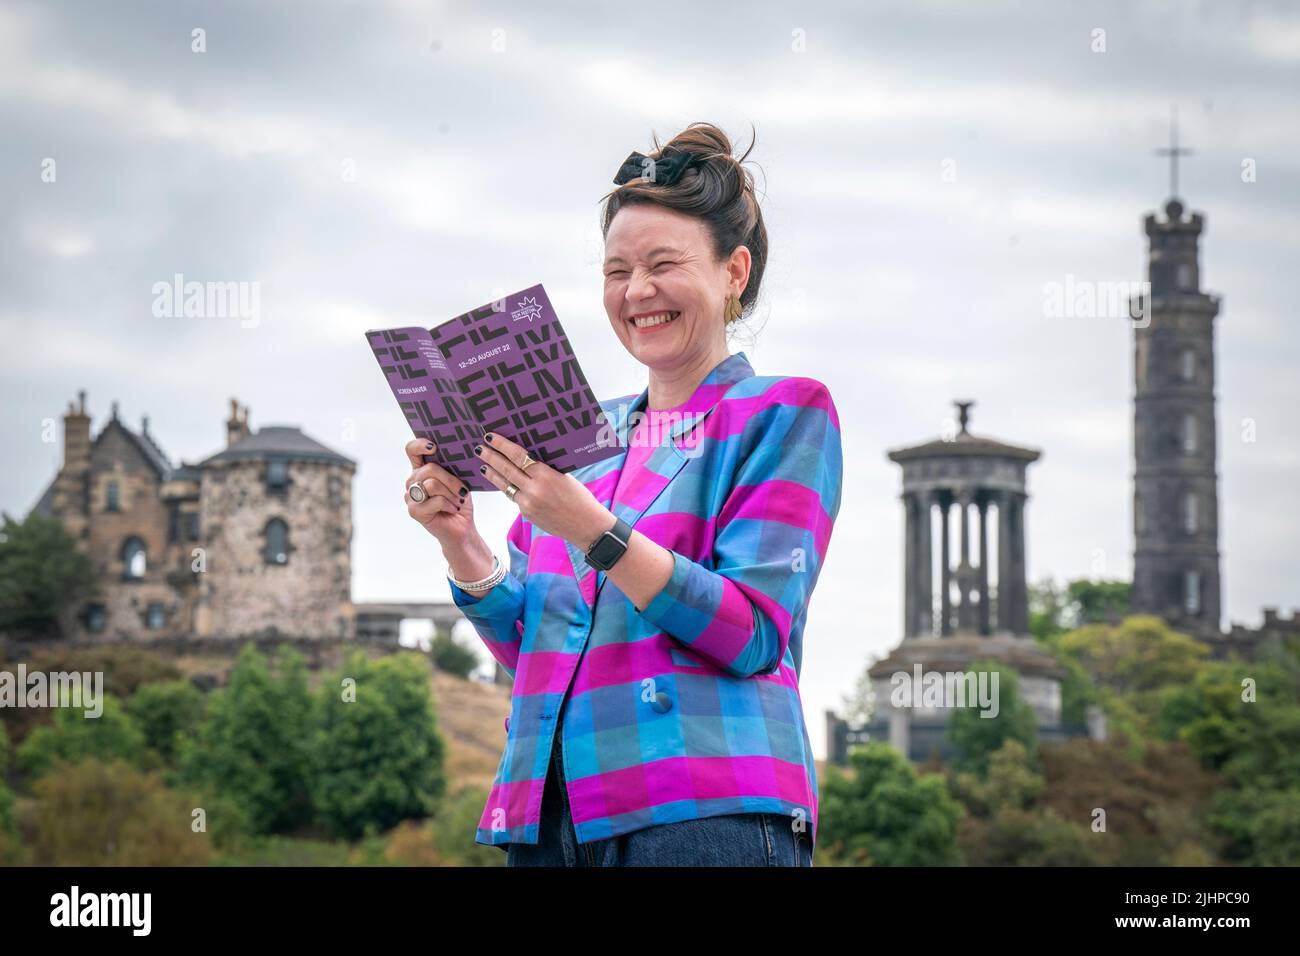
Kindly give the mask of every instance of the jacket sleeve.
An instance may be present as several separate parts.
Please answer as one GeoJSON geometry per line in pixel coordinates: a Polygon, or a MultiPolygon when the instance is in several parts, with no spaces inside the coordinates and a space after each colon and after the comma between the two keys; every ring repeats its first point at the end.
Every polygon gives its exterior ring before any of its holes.
{"type": "Polygon", "coordinates": [[[503,579],[481,596],[473,596],[448,580],[453,600],[472,624],[492,655],[514,679],[522,641],[528,556],[531,545],[532,527],[520,514],[507,534],[507,543],[509,570],[503,579]]]}
{"type": "Polygon", "coordinates": [[[716,519],[713,570],[672,550],[674,567],[665,587],[638,613],[681,644],[737,677],[777,673],[789,643],[793,623],[806,608],[821,569],[840,504],[842,479],[842,453],[838,414],[825,385],[810,378],[789,377],[770,388],[740,436],[744,453],[716,519]]]}

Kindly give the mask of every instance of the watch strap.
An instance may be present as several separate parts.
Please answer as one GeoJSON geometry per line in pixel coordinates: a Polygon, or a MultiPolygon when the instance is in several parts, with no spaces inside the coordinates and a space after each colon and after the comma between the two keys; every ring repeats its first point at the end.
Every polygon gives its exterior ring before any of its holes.
{"type": "Polygon", "coordinates": [[[632,528],[627,522],[617,517],[614,526],[602,533],[585,552],[587,564],[599,570],[609,570],[628,548],[632,528]]]}

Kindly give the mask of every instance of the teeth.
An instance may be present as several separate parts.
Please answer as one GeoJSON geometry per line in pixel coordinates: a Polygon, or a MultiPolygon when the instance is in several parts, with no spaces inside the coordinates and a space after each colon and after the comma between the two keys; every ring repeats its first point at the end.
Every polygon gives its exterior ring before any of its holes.
{"type": "Polygon", "coordinates": [[[632,320],[637,328],[645,328],[667,323],[677,317],[678,313],[672,312],[666,312],[650,316],[636,318],[632,320]]]}

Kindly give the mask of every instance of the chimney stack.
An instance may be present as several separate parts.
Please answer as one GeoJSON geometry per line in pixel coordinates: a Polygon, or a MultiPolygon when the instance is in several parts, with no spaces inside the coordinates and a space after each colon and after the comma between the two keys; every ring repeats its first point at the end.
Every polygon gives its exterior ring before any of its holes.
{"type": "Polygon", "coordinates": [[[80,543],[88,531],[89,496],[91,465],[90,417],[85,410],[85,391],[79,391],[77,405],[70,402],[64,420],[63,465],[55,479],[52,512],[63,521],[66,530],[80,543]]]}
{"type": "Polygon", "coordinates": [[[226,423],[228,448],[249,435],[248,418],[248,406],[243,406],[242,413],[236,398],[230,398],[230,417],[226,423]]]}
{"type": "Polygon", "coordinates": [[[90,428],[90,419],[85,410],[85,391],[80,391],[79,396],[79,406],[74,406],[70,401],[68,411],[64,417],[63,471],[71,476],[83,477],[89,473],[91,461],[90,428]]]}

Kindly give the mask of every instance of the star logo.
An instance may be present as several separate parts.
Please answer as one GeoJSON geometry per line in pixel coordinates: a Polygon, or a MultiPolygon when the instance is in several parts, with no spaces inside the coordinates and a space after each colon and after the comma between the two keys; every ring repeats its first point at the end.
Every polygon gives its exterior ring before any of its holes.
{"type": "Polygon", "coordinates": [[[531,322],[534,318],[540,318],[543,310],[534,297],[529,296],[521,300],[518,308],[511,313],[512,320],[515,321],[526,319],[531,322]]]}

